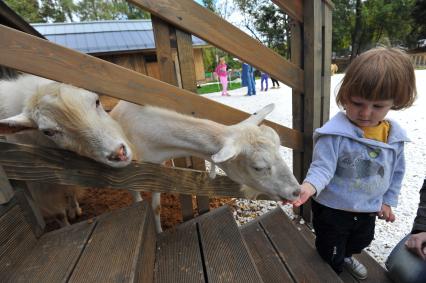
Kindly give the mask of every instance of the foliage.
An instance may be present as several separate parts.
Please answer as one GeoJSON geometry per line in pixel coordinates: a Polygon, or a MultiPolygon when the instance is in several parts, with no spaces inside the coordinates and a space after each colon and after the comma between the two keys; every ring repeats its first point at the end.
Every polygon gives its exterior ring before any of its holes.
{"type": "Polygon", "coordinates": [[[4,1],[7,5],[24,19],[28,22],[32,22],[37,23],[42,22],[44,21],[42,16],[40,12],[39,11],[39,4],[37,0],[4,0],[4,1]]]}
{"type": "Polygon", "coordinates": [[[105,20],[136,19],[150,18],[150,14],[142,10],[125,0],[78,0],[80,1],[67,0],[5,0],[9,7],[11,8],[27,21],[31,23],[46,22],[65,22],[82,21],[105,20]]]}

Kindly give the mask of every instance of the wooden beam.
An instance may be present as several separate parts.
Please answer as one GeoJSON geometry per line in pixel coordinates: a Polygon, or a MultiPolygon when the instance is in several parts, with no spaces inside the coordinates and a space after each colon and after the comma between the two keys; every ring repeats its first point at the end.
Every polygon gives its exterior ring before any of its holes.
{"type": "Polygon", "coordinates": [[[208,173],[190,169],[184,169],[170,168],[155,164],[134,162],[124,168],[112,168],[71,152],[63,150],[0,142],[0,163],[3,167],[9,179],[31,182],[53,183],[63,185],[75,185],[85,187],[91,187],[121,189],[128,189],[140,191],[192,194],[214,197],[245,197],[240,190],[240,185],[225,176],[218,176],[213,180],[209,178],[208,173]]]}
{"type": "Polygon", "coordinates": [[[296,1],[290,0],[272,0],[273,4],[274,3],[278,6],[287,14],[293,19],[299,22],[299,23],[303,23],[303,1],[301,0],[294,0],[296,1]]]}
{"type": "Polygon", "coordinates": [[[291,87],[300,91],[304,90],[303,74],[303,70],[286,60],[282,56],[268,48],[239,29],[192,0],[182,0],[178,1],[170,0],[128,0],[143,9],[189,33],[193,34],[228,52],[259,69],[264,71],[291,87]]]}
{"type": "MultiPolygon", "coordinates": [[[[163,82],[91,56],[84,54],[0,25],[0,64],[9,67],[58,81],[70,84],[96,92],[139,104],[147,104],[172,109],[178,112],[212,120],[224,124],[232,124],[240,122],[249,116],[247,113],[205,98],[163,82]]],[[[275,129],[281,137],[282,145],[297,150],[301,150],[302,137],[300,132],[288,128],[266,120],[265,124],[275,129]]]]}

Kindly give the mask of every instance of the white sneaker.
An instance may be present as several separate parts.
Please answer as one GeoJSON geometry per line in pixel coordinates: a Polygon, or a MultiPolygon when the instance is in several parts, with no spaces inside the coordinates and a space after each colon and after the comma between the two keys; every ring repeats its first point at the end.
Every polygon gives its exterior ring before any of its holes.
{"type": "Polygon", "coordinates": [[[352,275],[358,279],[362,280],[367,278],[368,274],[367,272],[367,268],[355,258],[353,257],[349,257],[344,259],[344,266],[352,275]]]}

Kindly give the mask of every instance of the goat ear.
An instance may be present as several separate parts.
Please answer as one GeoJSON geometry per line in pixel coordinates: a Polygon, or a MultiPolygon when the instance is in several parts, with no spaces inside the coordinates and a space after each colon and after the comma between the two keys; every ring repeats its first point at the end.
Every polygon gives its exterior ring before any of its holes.
{"type": "Polygon", "coordinates": [[[225,143],[225,145],[220,151],[210,157],[214,163],[221,163],[233,158],[238,154],[237,149],[232,145],[226,145],[225,143]]]}
{"type": "Polygon", "coordinates": [[[10,134],[15,133],[26,130],[36,129],[39,127],[32,120],[28,118],[25,114],[22,113],[20,114],[6,119],[0,120],[0,134],[10,134]]]}
{"type": "Polygon", "coordinates": [[[241,124],[246,124],[259,125],[265,118],[268,114],[272,112],[276,104],[272,103],[267,105],[266,106],[252,114],[250,117],[240,123],[241,124]]]}

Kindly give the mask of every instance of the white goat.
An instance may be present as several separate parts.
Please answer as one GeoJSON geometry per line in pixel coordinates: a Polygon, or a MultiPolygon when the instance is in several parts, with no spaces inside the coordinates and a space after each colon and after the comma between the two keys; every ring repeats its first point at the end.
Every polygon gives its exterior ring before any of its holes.
{"type": "MultiPolygon", "coordinates": [[[[30,75],[22,75],[15,80],[5,81],[0,81],[0,121],[0,134],[7,134],[7,140],[21,143],[62,148],[72,151],[113,167],[124,167],[132,161],[132,152],[128,141],[121,128],[102,108],[97,94],[79,88],[30,75]]],[[[70,186],[62,186],[38,183],[29,183],[29,189],[35,201],[39,204],[42,214],[45,218],[56,217],[62,227],[68,223],[67,215],[72,218],[81,213],[75,194],[75,188],[70,186]]]]}
{"type": "MultiPolygon", "coordinates": [[[[299,184],[279,153],[280,141],[279,137],[273,129],[264,125],[258,126],[273,109],[274,105],[270,104],[240,123],[229,126],[224,125],[208,120],[195,118],[164,109],[148,106],[141,106],[124,101],[120,101],[110,114],[122,127],[133,146],[136,154],[141,157],[140,160],[159,164],[169,159],[187,156],[197,156],[216,164],[225,171],[229,178],[241,184],[247,197],[254,198],[261,194],[267,195],[274,200],[294,200],[300,195],[299,184]],[[143,155],[137,154],[143,151],[143,155]]],[[[160,194],[156,192],[153,196],[153,207],[156,214],[156,231],[161,232],[160,215],[160,194]]]]}

